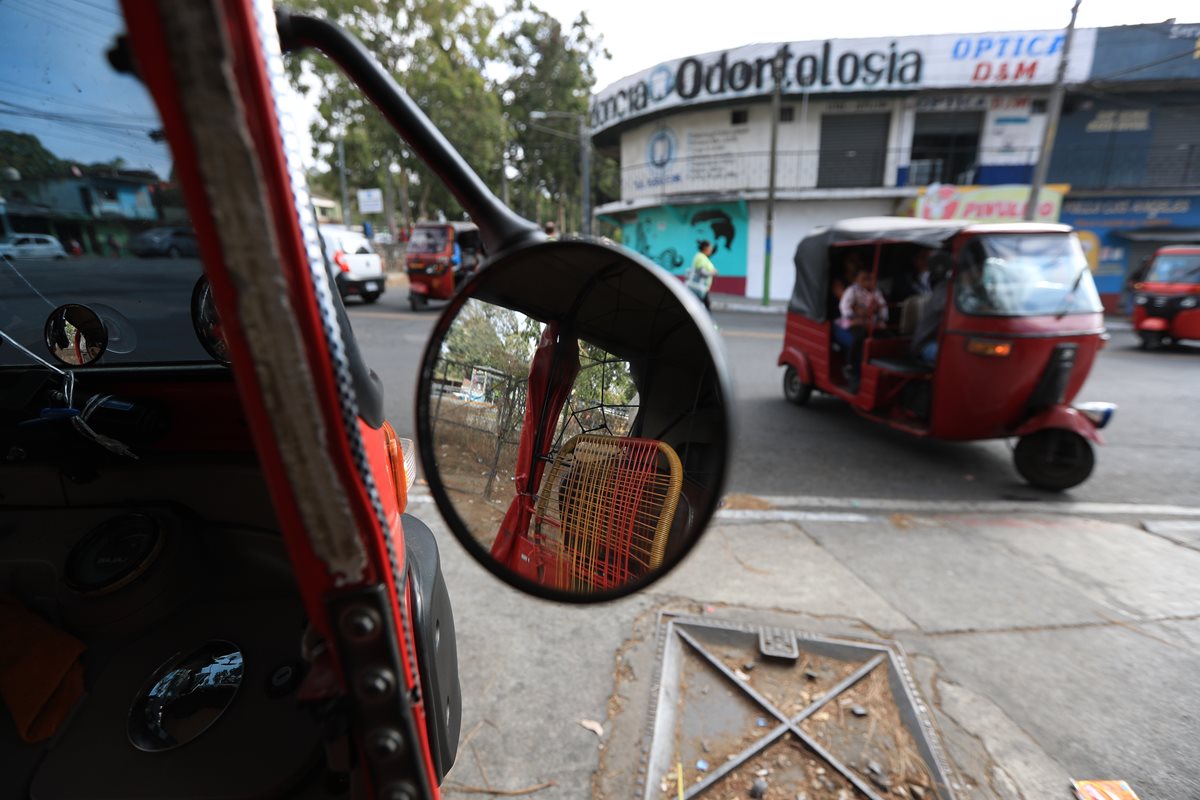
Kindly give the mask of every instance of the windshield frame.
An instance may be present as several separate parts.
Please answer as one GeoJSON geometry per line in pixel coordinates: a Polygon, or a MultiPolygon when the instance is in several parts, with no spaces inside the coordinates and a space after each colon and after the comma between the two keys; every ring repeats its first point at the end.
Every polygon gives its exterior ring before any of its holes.
{"type": "MultiPolygon", "coordinates": [[[[1091,269],[1075,232],[1007,232],[972,234],[957,248],[953,276],[949,289],[953,294],[953,304],[956,311],[964,316],[985,319],[1015,319],[1049,317],[1059,318],[1103,313],[1103,305],[1092,275],[1091,269]],[[970,257],[968,250],[974,246],[984,250],[989,242],[1010,242],[1017,239],[1031,240],[1045,237],[1067,237],[1074,244],[1077,272],[1073,272],[1066,282],[1059,284],[1063,289],[1060,300],[1074,298],[1070,305],[1064,306],[1060,301],[1056,308],[1032,311],[1007,308],[990,311],[964,307],[964,298],[968,293],[961,284],[971,268],[982,271],[983,263],[976,267],[969,267],[966,262],[970,257]],[[1077,308],[1081,291],[1085,300],[1089,295],[1093,301],[1090,308],[1077,308]]],[[[988,256],[984,261],[990,260],[998,256],[988,256]]]]}
{"type": "Polygon", "coordinates": [[[448,225],[441,226],[437,225],[418,225],[413,231],[406,246],[406,252],[415,255],[438,255],[445,254],[450,247],[454,239],[454,232],[452,227],[448,225]],[[412,244],[418,239],[418,234],[421,234],[422,238],[429,237],[436,234],[440,245],[437,249],[415,249],[412,244]]]}

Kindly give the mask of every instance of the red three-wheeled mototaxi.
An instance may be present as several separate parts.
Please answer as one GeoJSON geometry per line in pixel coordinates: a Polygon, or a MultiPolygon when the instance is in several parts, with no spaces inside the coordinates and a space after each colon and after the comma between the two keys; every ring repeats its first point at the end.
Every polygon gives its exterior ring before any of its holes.
{"type": "Polygon", "coordinates": [[[1069,226],[1045,224],[976,224],[891,217],[849,219],[813,232],[800,243],[795,256],[796,278],[778,365],[786,367],[783,382],[786,399],[803,406],[815,390],[845,399],[862,416],[912,434],[956,441],[1016,437],[1015,462],[1019,472],[1032,486],[1059,491],[1083,483],[1094,468],[1093,444],[1102,443],[1100,432],[1116,408],[1106,403],[1073,404],[1107,338],[1101,306],[1084,253],[1069,226]],[[869,317],[852,320],[843,315],[841,299],[857,278],[881,299],[869,317]],[[855,323],[856,347],[835,327],[855,323]]]}

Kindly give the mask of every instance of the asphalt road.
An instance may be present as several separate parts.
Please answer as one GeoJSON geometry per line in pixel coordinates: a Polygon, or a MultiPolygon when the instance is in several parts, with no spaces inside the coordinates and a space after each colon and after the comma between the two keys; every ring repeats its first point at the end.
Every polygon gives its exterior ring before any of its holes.
{"type": "MultiPolygon", "coordinates": [[[[1193,408],[1200,395],[1200,347],[1146,353],[1136,350],[1132,333],[1117,332],[1097,363],[1079,399],[1112,401],[1120,405],[1115,419],[1104,432],[1108,444],[1098,449],[1096,469],[1089,481],[1066,494],[1049,494],[1027,487],[1014,470],[1009,442],[948,443],[915,438],[863,419],[841,401],[817,394],[804,409],[787,404],[782,397],[782,370],[775,366],[782,339],[784,316],[728,312],[716,314],[735,384],[737,430],[729,490],[759,495],[883,498],[964,501],[1023,500],[1034,502],[1082,501],[1195,505],[1200,477],[1200,438],[1193,408]]],[[[387,388],[387,415],[401,432],[413,434],[413,400],[420,357],[439,311],[410,312],[405,289],[392,290],[372,307],[348,302],[351,319],[369,364],[381,375],[387,388]]]]}

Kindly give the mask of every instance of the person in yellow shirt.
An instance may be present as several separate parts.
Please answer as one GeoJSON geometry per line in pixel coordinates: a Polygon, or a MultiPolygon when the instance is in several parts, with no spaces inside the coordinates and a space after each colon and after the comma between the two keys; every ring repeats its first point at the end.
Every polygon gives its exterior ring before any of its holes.
{"type": "Polygon", "coordinates": [[[710,256],[714,251],[714,246],[710,241],[702,240],[699,244],[699,250],[693,258],[691,267],[686,280],[686,285],[704,304],[706,308],[711,311],[710,299],[709,295],[714,277],[719,273],[710,260],[710,256]]]}

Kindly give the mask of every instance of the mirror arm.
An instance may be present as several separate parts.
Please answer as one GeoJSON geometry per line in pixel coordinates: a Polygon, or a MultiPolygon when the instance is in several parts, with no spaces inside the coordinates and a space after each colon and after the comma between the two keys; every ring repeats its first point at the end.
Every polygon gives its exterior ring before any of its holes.
{"type": "Polygon", "coordinates": [[[447,186],[479,228],[481,236],[491,256],[518,246],[545,241],[545,237],[536,224],[518,215],[502,203],[386,70],[376,61],[359,40],[332,23],[322,19],[278,10],[276,16],[281,45],[286,53],[312,46],[334,61],[381,111],[395,129],[447,186]]]}

